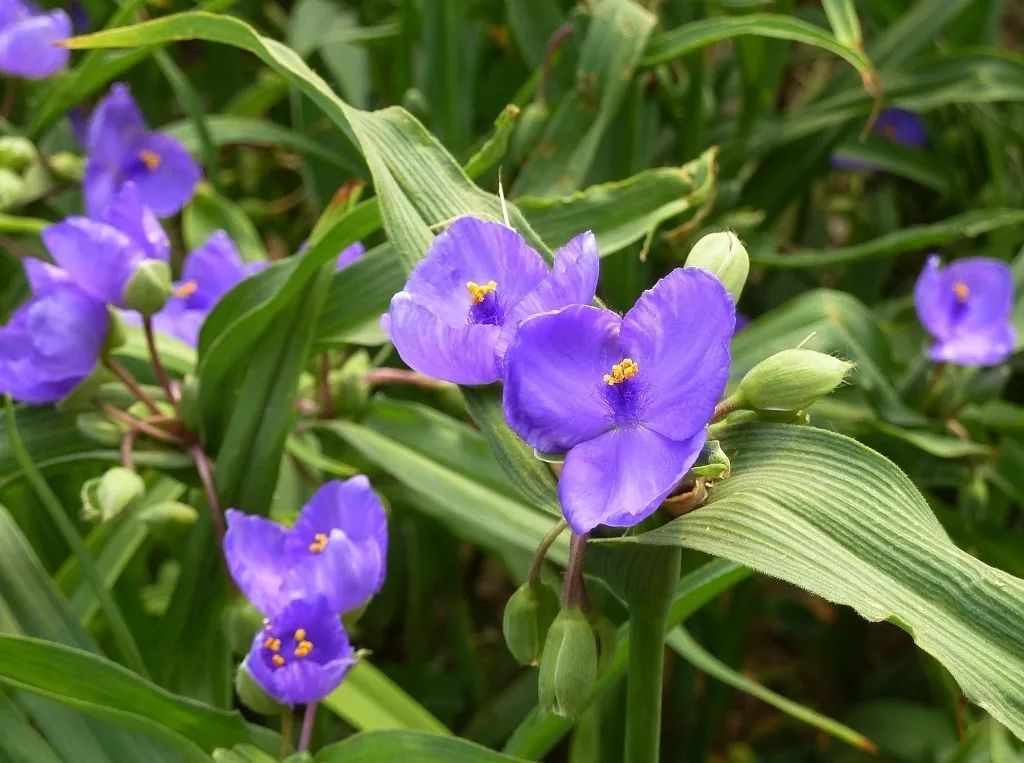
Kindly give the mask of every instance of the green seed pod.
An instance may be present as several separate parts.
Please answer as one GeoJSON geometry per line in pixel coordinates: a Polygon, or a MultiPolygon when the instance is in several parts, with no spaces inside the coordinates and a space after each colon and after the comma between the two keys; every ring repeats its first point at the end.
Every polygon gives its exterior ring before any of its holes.
{"type": "Polygon", "coordinates": [[[37,156],[36,148],[31,141],[22,137],[13,136],[0,137],[0,167],[19,173],[25,169],[37,156]]]}
{"type": "Polygon", "coordinates": [[[558,595],[548,584],[540,583],[534,588],[527,583],[517,589],[507,602],[503,619],[503,634],[510,652],[520,664],[535,666],[539,664],[546,637],[559,609],[558,595]]]}
{"type": "Polygon", "coordinates": [[[170,540],[181,535],[195,524],[199,517],[198,511],[191,506],[177,501],[165,501],[147,507],[140,511],[138,516],[149,528],[154,535],[163,539],[170,540]]]}
{"type": "Polygon", "coordinates": [[[543,652],[539,674],[539,703],[543,711],[569,718],[574,717],[584,708],[591,693],[597,674],[597,647],[594,633],[586,617],[577,605],[562,610],[555,619],[548,633],[543,652]]]}
{"type": "Polygon", "coordinates": [[[101,445],[112,447],[119,446],[125,432],[119,426],[112,422],[103,415],[96,412],[83,412],[76,417],[76,427],[79,432],[88,439],[101,445]]]}
{"type": "Polygon", "coordinates": [[[145,316],[152,316],[163,308],[172,292],[170,268],[164,261],[149,259],[144,261],[138,266],[126,285],[123,296],[126,307],[139,312],[145,316]]]}
{"type": "Polygon", "coordinates": [[[60,152],[50,157],[49,166],[54,175],[61,179],[72,182],[80,182],[84,175],[85,163],[85,159],[78,155],[68,152],[60,152]]]}
{"type": "Polygon", "coordinates": [[[512,157],[516,163],[524,161],[527,157],[540,142],[543,136],[545,128],[550,117],[550,111],[546,103],[539,101],[533,101],[523,109],[511,140],[512,157]]]}
{"type": "Polygon", "coordinates": [[[798,411],[808,407],[817,400],[833,391],[853,368],[853,364],[828,355],[807,349],[790,349],[778,353],[761,362],[748,372],[740,383],[735,395],[738,407],[764,411],[798,411]]]}
{"type": "Polygon", "coordinates": [[[25,182],[21,176],[9,169],[0,168],[0,211],[6,211],[18,205],[22,198],[26,186],[25,182]]]}
{"type": "Polygon", "coordinates": [[[123,467],[117,466],[110,469],[101,477],[88,480],[82,485],[81,494],[83,516],[93,521],[106,522],[113,519],[144,494],[145,486],[143,481],[135,472],[123,467]]]}
{"type": "Polygon", "coordinates": [[[234,682],[236,692],[241,702],[247,707],[257,713],[266,716],[280,715],[286,710],[286,706],[273,699],[259,684],[251,674],[244,661],[239,667],[234,682]]]}
{"type": "Polygon", "coordinates": [[[749,271],[749,259],[747,251],[740,240],[732,232],[724,231],[705,235],[692,248],[685,262],[685,267],[695,267],[707,270],[714,274],[731,294],[734,300],[738,301],[745,285],[749,271]]]}

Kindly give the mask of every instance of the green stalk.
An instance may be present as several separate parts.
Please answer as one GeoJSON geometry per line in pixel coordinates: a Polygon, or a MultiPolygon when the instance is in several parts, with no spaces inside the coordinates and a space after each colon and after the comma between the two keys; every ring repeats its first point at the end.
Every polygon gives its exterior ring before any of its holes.
{"type": "Polygon", "coordinates": [[[79,563],[84,576],[94,591],[106,618],[118,650],[128,666],[144,677],[149,677],[144,662],[128,626],[105,584],[84,543],[60,502],[34,465],[18,434],[13,403],[8,395],[6,399],[6,414],[9,436],[14,456],[26,478],[79,563]]]}

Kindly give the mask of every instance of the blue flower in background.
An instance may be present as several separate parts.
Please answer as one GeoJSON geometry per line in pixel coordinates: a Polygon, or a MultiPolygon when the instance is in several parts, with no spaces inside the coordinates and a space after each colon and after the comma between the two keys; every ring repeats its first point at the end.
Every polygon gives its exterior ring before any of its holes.
{"type": "Polygon", "coordinates": [[[734,331],[735,311],[731,297],[716,277],[695,267],[673,271],[642,295],[626,316],[581,304],[534,316],[525,320],[507,353],[504,395],[505,416],[512,429],[539,452],[567,452],[559,484],[559,495],[565,517],[576,533],[585,534],[599,525],[631,526],[652,514],[678,484],[698,457],[707,436],[707,424],[726,386],[730,362],[729,344],[734,331]]]}
{"type": "Polygon", "coordinates": [[[142,262],[148,259],[168,261],[170,249],[166,234],[152,211],[144,205],[134,184],[128,183],[122,187],[104,214],[97,219],[76,215],[44,229],[42,238],[55,261],[81,290],[93,298],[112,305],[124,307],[123,294],[128,281],[142,262]]]}
{"type": "Polygon", "coordinates": [[[143,202],[162,218],[175,214],[190,200],[201,177],[201,169],[184,147],[175,138],[150,131],[126,84],[115,84],[97,106],[90,120],[86,136],[86,146],[89,156],[83,181],[87,211],[91,217],[100,217],[125,183],[134,182],[143,202]]]}
{"type": "Polygon", "coordinates": [[[1005,262],[989,258],[969,258],[958,260],[943,268],[937,255],[931,255],[916,284],[914,296],[918,315],[923,325],[936,340],[929,352],[931,359],[967,366],[992,365],[1003,362],[1013,351],[1017,335],[1010,320],[1013,308],[1013,283],[1010,268],[1005,262]]]}
{"type": "MultiPolygon", "coordinates": [[[[892,142],[915,149],[923,148],[927,139],[927,133],[924,121],[914,112],[897,108],[888,108],[880,113],[871,132],[892,142]]],[[[875,169],[873,165],[866,162],[844,156],[838,152],[832,158],[831,164],[838,169],[868,171],[875,169]]]]}
{"type": "Polygon", "coordinates": [[[225,294],[242,280],[266,267],[266,262],[245,263],[231,238],[223,231],[217,231],[200,247],[191,252],[185,259],[182,275],[165,307],[152,318],[156,331],[176,337],[193,346],[197,346],[200,329],[207,316],[225,294]]]}
{"type": "Polygon", "coordinates": [[[304,507],[292,530],[263,517],[230,510],[226,514],[228,528],[224,541],[224,549],[230,573],[241,591],[264,613],[280,612],[291,600],[324,597],[331,612],[337,614],[354,610],[366,603],[380,588],[384,580],[387,548],[387,528],[385,510],[364,475],[344,481],[332,481],[322,486],[304,507]]]}
{"type": "Polygon", "coordinates": [[[0,0],[0,71],[9,75],[32,79],[42,79],[66,68],[70,52],[53,44],[72,36],[71,18],[62,10],[43,12],[31,3],[20,0],[0,0]]]}
{"type": "Polygon", "coordinates": [[[465,216],[457,220],[434,241],[424,260],[414,269],[403,290],[392,298],[389,312],[381,321],[403,361],[415,370],[436,378],[460,384],[488,384],[500,380],[502,359],[521,321],[531,315],[573,304],[586,304],[594,299],[598,277],[599,255],[596,240],[590,232],[577,236],[557,252],[553,270],[549,271],[543,259],[518,233],[505,225],[465,216]]]}
{"type": "Polygon", "coordinates": [[[108,314],[104,305],[81,291],[66,272],[31,257],[24,262],[32,292],[32,299],[15,311],[8,324],[0,328],[0,391],[23,403],[38,404],[54,402],[66,396],[92,372],[106,339],[109,323],[108,314]]]}
{"type": "Polygon", "coordinates": [[[364,256],[365,252],[365,247],[361,242],[357,242],[342,250],[339,254],[336,263],[336,270],[340,271],[345,269],[364,256]]]}

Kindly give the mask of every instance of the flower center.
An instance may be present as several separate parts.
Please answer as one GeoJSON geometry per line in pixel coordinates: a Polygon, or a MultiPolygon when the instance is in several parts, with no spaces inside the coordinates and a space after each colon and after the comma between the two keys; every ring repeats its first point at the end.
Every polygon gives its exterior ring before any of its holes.
{"type": "Polygon", "coordinates": [[[472,281],[467,282],[466,287],[469,294],[472,305],[478,305],[484,302],[487,295],[496,291],[497,285],[493,279],[482,285],[472,281]]]}
{"type": "Polygon", "coordinates": [[[603,379],[605,383],[611,386],[621,384],[627,380],[632,378],[639,372],[639,366],[635,361],[627,357],[612,366],[611,373],[603,375],[603,379]]]}
{"type": "Polygon", "coordinates": [[[191,279],[176,287],[173,291],[174,296],[182,299],[186,299],[194,294],[198,289],[198,284],[196,280],[191,279]]]}
{"type": "MultiPolygon", "coordinates": [[[[307,639],[307,631],[303,628],[299,628],[294,631],[293,638],[294,645],[293,653],[296,658],[304,658],[310,654],[314,647],[313,642],[307,639]]],[[[271,636],[266,638],[263,644],[264,649],[272,653],[271,661],[275,668],[283,667],[287,662],[284,656],[280,654],[282,647],[282,640],[277,637],[271,636]]]]}
{"type": "Polygon", "coordinates": [[[953,285],[953,291],[958,303],[965,304],[970,296],[970,289],[968,285],[962,281],[956,281],[953,285]]]}
{"type": "Polygon", "coordinates": [[[313,553],[322,553],[327,546],[329,539],[328,535],[324,533],[316,533],[314,536],[314,541],[308,545],[309,551],[313,553]]]}
{"type": "Polygon", "coordinates": [[[150,172],[156,171],[160,167],[162,160],[160,155],[150,150],[143,149],[139,153],[139,158],[140,160],[150,172]]]}

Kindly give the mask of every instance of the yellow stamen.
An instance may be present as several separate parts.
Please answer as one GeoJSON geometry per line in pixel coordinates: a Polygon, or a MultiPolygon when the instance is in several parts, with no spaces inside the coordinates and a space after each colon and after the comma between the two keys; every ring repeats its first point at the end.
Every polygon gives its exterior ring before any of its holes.
{"type": "Polygon", "coordinates": [[[638,364],[630,358],[624,358],[621,362],[613,365],[610,374],[606,374],[602,377],[606,384],[611,385],[615,385],[620,384],[636,375],[639,370],[638,364]]]}
{"type": "Polygon", "coordinates": [[[487,294],[494,292],[497,288],[497,284],[494,280],[490,280],[485,284],[481,285],[471,281],[467,282],[466,287],[471,299],[471,304],[479,304],[483,302],[487,294]]]}
{"type": "Polygon", "coordinates": [[[306,640],[302,640],[296,647],[293,654],[297,657],[304,658],[313,650],[313,642],[306,640]]]}
{"type": "Polygon", "coordinates": [[[285,660],[280,654],[275,654],[272,658],[272,662],[276,667],[280,667],[285,664],[285,660]]]}
{"type": "Polygon", "coordinates": [[[281,641],[279,638],[269,637],[264,641],[264,647],[274,652],[280,651],[281,645],[281,641]]]}
{"type": "Polygon", "coordinates": [[[328,544],[329,539],[327,534],[323,533],[316,533],[314,536],[314,542],[308,545],[309,551],[313,553],[320,553],[325,549],[328,544]]]}
{"type": "Polygon", "coordinates": [[[159,154],[149,150],[141,150],[139,153],[139,159],[151,173],[160,167],[162,160],[159,154]]]}
{"type": "Polygon", "coordinates": [[[185,299],[193,295],[198,290],[198,284],[193,278],[183,283],[173,289],[173,295],[178,298],[185,299]]]}
{"type": "Polygon", "coordinates": [[[966,303],[970,293],[970,289],[968,285],[962,281],[958,281],[953,284],[953,290],[957,301],[961,304],[966,303]]]}
{"type": "Polygon", "coordinates": [[[302,628],[298,628],[294,634],[294,641],[299,642],[305,640],[306,636],[306,630],[302,628]]]}

